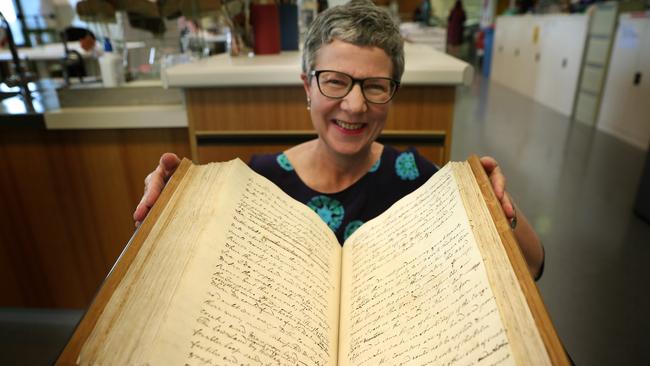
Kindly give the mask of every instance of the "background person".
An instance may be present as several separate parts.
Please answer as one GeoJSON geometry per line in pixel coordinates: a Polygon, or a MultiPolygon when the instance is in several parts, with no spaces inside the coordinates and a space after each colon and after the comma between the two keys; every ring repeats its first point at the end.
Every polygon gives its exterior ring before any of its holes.
{"type": "Polygon", "coordinates": [[[447,52],[457,57],[460,55],[460,48],[464,41],[464,24],[466,20],[466,14],[463,8],[462,1],[460,0],[456,0],[455,4],[450,13],[447,20],[447,52]]]}

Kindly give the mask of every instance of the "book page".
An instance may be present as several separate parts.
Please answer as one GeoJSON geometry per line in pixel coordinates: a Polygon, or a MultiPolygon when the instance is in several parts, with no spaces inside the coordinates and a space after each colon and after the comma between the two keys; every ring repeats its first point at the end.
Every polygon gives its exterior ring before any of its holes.
{"type": "Polygon", "coordinates": [[[344,245],[339,363],[343,365],[399,365],[403,364],[424,365],[503,365],[514,364],[511,350],[485,270],[450,165],[447,165],[416,191],[399,201],[383,214],[367,223],[355,232],[344,245]]]}
{"type": "Polygon", "coordinates": [[[340,246],[332,232],[313,211],[286,195],[281,190],[237,160],[217,170],[216,165],[192,167],[192,179],[170,201],[121,284],[116,290],[79,357],[82,364],[143,364],[214,365],[267,364],[289,365],[304,364],[322,365],[335,363],[337,355],[338,310],[340,286],[340,246]],[[148,246],[157,246],[156,250],[147,250],[148,246]]]}
{"type": "MultiPolygon", "coordinates": [[[[491,214],[478,182],[469,164],[463,163],[452,163],[454,176],[458,186],[478,246],[485,264],[488,278],[498,306],[503,324],[508,330],[509,342],[517,364],[542,366],[554,364],[545,345],[524,293],[522,285],[517,278],[515,271],[498,230],[496,223],[492,218],[491,214]]],[[[568,360],[564,360],[559,356],[563,352],[562,348],[557,354],[556,359],[557,364],[568,364],[568,360]]],[[[525,270],[525,275],[529,276],[528,268],[523,261],[521,269],[525,270]]],[[[502,210],[498,202],[494,196],[498,210],[502,210]]],[[[505,230],[510,231],[510,227],[506,226],[505,230]]],[[[549,326],[544,323],[539,326],[549,326]]],[[[483,182],[489,185],[488,181],[483,182]]]]}

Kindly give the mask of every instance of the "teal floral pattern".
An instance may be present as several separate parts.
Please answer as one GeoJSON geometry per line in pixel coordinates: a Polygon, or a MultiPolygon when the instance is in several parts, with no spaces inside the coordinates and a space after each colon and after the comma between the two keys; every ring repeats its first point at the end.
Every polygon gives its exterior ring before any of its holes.
{"type": "Polygon", "coordinates": [[[341,226],[345,212],[344,208],[339,201],[323,195],[319,195],[314,197],[307,202],[307,206],[314,210],[329,227],[331,230],[336,231],[341,226]]]}
{"type": "Polygon", "coordinates": [[[359,220],[352,220],[346,227],[344,233],[344,240],[347,240],[357,229],[363,225],[363,221],[359,220]]]}
{"type": "Polygon", "coordinates": [[[286,171],[290,171],[294,170],[293,166],[292,166],[287,157],[284,153],[282,153],[277,156],[276,160],[282,169],[286,171]]]}
{"type": "Polygon", "coordinates": [[[379,169],[381,161],[381,158],[377,160],[370,169],[369,172],[371,173],[375,172],[379,169]]]}
{"type": "Polygon", "coordinates": [[[396,159],[395,164],[396,174],[403,180],[416,180],[419,176],[419,172],[415,160],[415,158],[412,152],[402,152],[396,159]]]}

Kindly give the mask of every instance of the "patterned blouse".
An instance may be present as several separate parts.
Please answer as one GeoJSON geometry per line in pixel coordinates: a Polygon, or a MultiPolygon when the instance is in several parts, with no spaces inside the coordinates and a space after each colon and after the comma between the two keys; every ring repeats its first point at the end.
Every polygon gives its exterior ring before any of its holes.
{"type": "Polygon", "coordinates": [[[419,187],[439,169],[423,157],[413,148],[401,152],[390,146],[385,146],[381,156],[364,176],[352,185],[340,192],[326,194],[313,190],[302,182],[284,153],[253,156],[249,164],[252,169],[270,180],[293,198],[312,208],[335,233],[341,244],[358,228],[364,223],[382,213],[394,203],[419,187]]]}

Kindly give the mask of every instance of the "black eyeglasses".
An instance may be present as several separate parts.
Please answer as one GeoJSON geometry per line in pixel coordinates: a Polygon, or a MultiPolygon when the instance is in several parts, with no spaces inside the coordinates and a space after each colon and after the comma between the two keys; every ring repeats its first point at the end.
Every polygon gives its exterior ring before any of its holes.
{"type": "Polygon", "coordinates": [[[374,77],[362,79],[356,79],[349,75],[341,72],[329,70],[311,70],[310,75],[316,78],[319,91],[325,96],[330,98],[339,99],[344,98],[352,89],[355,84],[359,82],[362,93],[366,101],[375,104],[384,104],[389,102],[393,97],[400,83],[390,78],[380,77],[374,77]]]}

